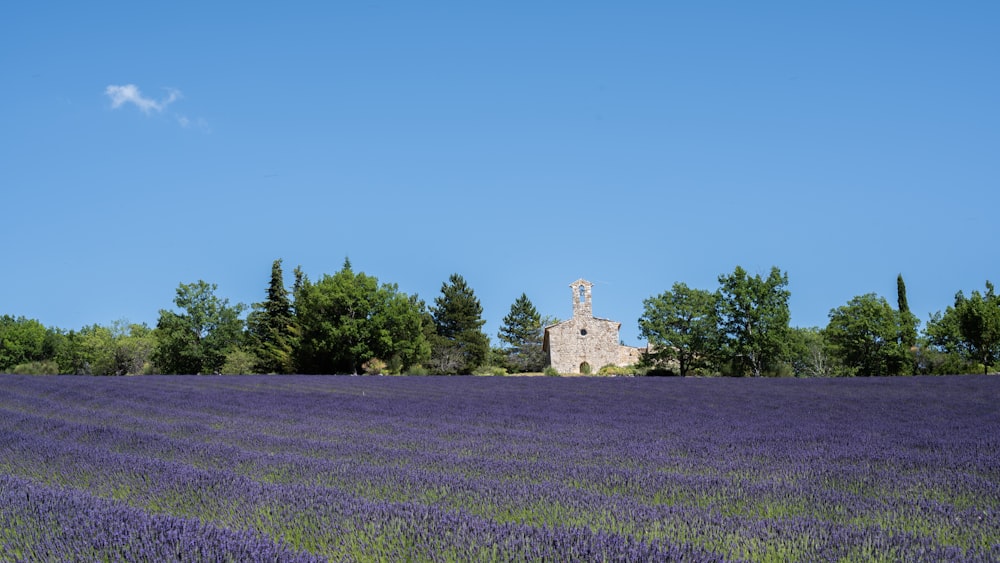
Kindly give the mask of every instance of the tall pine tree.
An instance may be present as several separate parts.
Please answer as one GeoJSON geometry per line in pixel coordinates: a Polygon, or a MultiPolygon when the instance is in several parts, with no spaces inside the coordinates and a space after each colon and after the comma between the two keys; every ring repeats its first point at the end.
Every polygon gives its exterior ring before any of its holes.
{"type": "Polygon", "coordinates": [[[484,364],[489,353],[489,339],[481,329],[485,322],[482,318],[482,306],[462,276],[456,273],[451,275],[448,282],[442,284],[441,295],[435,299],[435,304],[431,311],[436,329],[436,336],[432,345],[432,368],[444,374],[470,373],[476,368],[484,364]]]}
{"type": "Polygon", "coordinates": [[[253,310],[247,318],[249,349],[256,358],[256,370],[261,373],[292,373],[294,369],[294,354],[298,331],[289,296],[289,292],[285,289],[281,264],[282,260],[278,259],[273,262],[270,281],[267,291],[267,297],[265,301],[253,304],[253,310]]]}
{"type": "Polygon", "coordinates": [[[502,325],[498,334],[499,340],[507,345],[506,354],[508,363],[513,370],[522,372],[529,371],[540,371],[544,366],[545,360],[542,348],[542,328],[541,317],[527,295],[523,293],[512,305],[509,314],[504,317],[502,325]]]}

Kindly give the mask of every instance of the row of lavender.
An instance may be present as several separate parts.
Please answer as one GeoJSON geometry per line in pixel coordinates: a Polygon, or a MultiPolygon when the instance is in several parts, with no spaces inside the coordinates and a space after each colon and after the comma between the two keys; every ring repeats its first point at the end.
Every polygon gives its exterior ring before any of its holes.
{"type": "Polygon", "coordinates": [[[983,377],[840,380],[773,380],[470,378],[279,377],[4,378],[0,393],[0,513],[0,560],[142,560],[155,550],[189,560],[392,560],[404,556],[417,560],[862,560],[999,560],[1000,551],[1000,379],[983,377]]]}

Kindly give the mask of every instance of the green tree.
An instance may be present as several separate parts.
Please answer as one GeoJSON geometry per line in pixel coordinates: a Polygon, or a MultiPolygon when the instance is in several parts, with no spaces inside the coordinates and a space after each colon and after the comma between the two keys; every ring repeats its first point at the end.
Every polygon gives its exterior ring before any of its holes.
{"type": "MultiPolygon", "coordinates": [[[[956,351],[948,349],[936,343],[932,335],[939,327],[935,322],[935,316],[932,316],[925,329],[924,335],[919,339],[913,357],[916,373],[924,375],[943,375],[973,373],[978,373],[979,368],[956,351]]],[[[937,313],[938,319],[940,319],[940,313],[937,313]]]]}
{"type": "Polygon", "coordinates": [[[427,311],[426,305],[417,295],[407,295],[398,291],[396,284],[388,284],[383,286],[386,297],[386,319],[382,329],[388,334],[390,345],[382,351],[379,358],[385,360],[387,373],[394,374],[404,373],[414,367],[419,366],[428,361],[431,356],[431,342],[426,335],[434,329],[427,311]]]}
{"type": "Polygon", "coordinates": [[[248,352],[254,357],[252,370],[261,373],[278,373],[285,374],[295,372],[294,357],[298,330],[288,292],[285,288],[282,267],[282,260],[273,261],[270,280],[265,301],[253,304],[251,313],[247,316],[247,336],[248,352]]]}
{"type": "Polygon", "coordinates": [[[252,353],[242,348],[232,348],[226,355],[219,372],[225,375],[242,375],[254,373],[260,360],[252,353]]]}
{"type": "Polygon", "coordinates": [[[910,375],[919,372],[922,359],[917,343],[919,320],[910,310],[907,299],[905,283],[900,273],[897,277],[897,309],[899,333],[898,340],[905,361],[899,370],[901,375],[910,375]]]}
{"type": "Polygon", "coordinates": [[[0,372],[9,370],[17,365],[40,361],[47,359],[45,346],[48,331],[39,321],[22,317],[15,318],[9,315],[0,316],[0,372]]]}
{"type": "Polygon", "coordinates": [[[960,333],[966,342],[971,356],[978,362],[983,365],[984,374],[988,373],[990,368],[1000,361],[1000,298],[995,293],[994,285],[987,279],[986,284],[986,293],[982,294],[978,291],[973,291],[969,299],[961,299],[961,291],[956,302],[956,308],[958,312],[960,333]]]}
{"type": "Polygon", "coordinates": [[[829,342],[834,346],[839,360],[855,374],[875,376],[886,375],[899,375],[905,371],[908,347],[900,343],[900,317],[884,298],[872,293],[855,297],[845,305],[832,310],[829,314],[829,323],[824,333],[829,342]]]}
{"type": "MultiPolygon", "coordinates": [[[[43,346],[43,350],[42,354],[46,361],[57,361],[61,352],[67,343],[66,338],[66,332],[59,328],[55,327],[50,327],[46,329],[46,337],[43,346]]],[[[64,373],[60,371],[56,373],[64,373]]]]}
{"type": "Polygon", "coordinates": [[[956,294],[954,306],[948,308],[942,316],[939,312],[933,316],[926,329],[931,342],[949,352],[960,355],[967,360],[979,364],[985,373],[1000,361],[1000,296],[996,296],[994,285],[987,279],[985,294],[976,290],[967,298],[961,290],[956,294]]]}
{"type": "Polygon", "coordinates": [[[74,373],[82,375],[105,375],[113,363],[113,337],[109,328],[96,324],[81,328],[75,335],[77,359],[74,363],[78,369],[74,373]]]}
{"type": "Polygon", "coordinates": [[[542,347],[543,329],[541,316],[527,296],[523,292],[511,306],[510,311],[504,318],[498,336],[499,340],[507,345],[503,351],[506,358],[506,362],[514,371],[523,372],[532,372],[539,371],[544,367],[545,359],[542,347]]]}
{"type": "Polygon", "coordinates": [[[362,273],[354,273],[349,261],[345,260],[343,268],[333,276],[325,275],[317,283],[312,283],[304,276],[298,276],[295,305],[301,336],[298,352],[298,364],[304,373],[359,373],[366,362],[376,357],[399,371],[417,365],[429,356],[429,347],[424,338],[421,303],[418,299],[401,293],[395,284],[379,284],[376,278],[362,273]]]}
{"type": "Polygon", "coordinates": [[[71,338],[72,344],[70,361],[59,369],[67,373],[90,375],[136,375],[145,373],[151,369],[151,357],[155,346],[151,328],[143,324],[133,324],[122,319],[107,326],[94,324],[72,334],[71,338]]]}
{"type": "Polygon", "coordinates": [[[155,341],[153,330],[145,324],[130,323],[124,320],[114,322],[111,329],[114,340],[114,349],[112,367],[108,374],[115,375],[137,375],[147,373],[152,369],[152,356],[155,349],[155,341]]]}
{"type": "Polygon", "coordinates": [[[788,360],[796,377],[828,377],[845,374],[842,367],[831,352],[823,331],[817,327],[803,328],[790,328],[788,351],[788,360]]]}
{"type": "Polygon", "coordinates": [[[742,267],[737,266],[731,275],[720,275],[719,280],[720,285],[718,307],[721,331],[726,341],[726,349],[730,362],[740,374],[748,373],[752,376],[759,377],[769,368],[777,368],[779,362],[784,356],[789,328],[790,313],[788,303],[790,292],[786,289],[789,277],[774,266],[765,280],[759,274],[751,278],[742,267]]]}
{"type": "Polygon", "coordinates": [[[707,291],[689,288],[685,283],[678,282],[673,285],[671,290],[644,300],[644,312],[639,321],[640,335],[650,343],[650,351],[646,356],[645,361],[655,366],[664,368],[676,362],[681,376],[689,375],[692,371],[709,366],[719,347],[718,321],[716,313],[718,295],[707,291]]]}
{"type": "Polygon", "coordinates": [[[897,311],[901,312],[910,312],[907,297],[905,283],[901,274],[898,274],[897,279],[897,311]]]}
{"type": "Polygon", "coordinates": [[[161,310],[155,331],[156,347],[153,353],[153,361],[161,372],[179,374],[217,373],[221,370],[227,354],[242,341],[243,322],[239,317],[244,309],[243,304],[229,305],[228,299],[221,299],[215,295],[216,285],[200,281],[189,284],[180,284],[173,303],[183,312],[161,310]]]}
{"type": "Polygon", "coordinates": [[[442,284],[441,295],[435,299],[435,304],[431,311],[435,324],[436,334],[432,347],[432,367],[443,374],[470,373],[485,362],[490,350],[489,338],[482,332],[481,328],[485,322],[482,318],[482,308],[478,299],[463,277],[456,273],[451,275],[448,282],[442,284]]]}
{"type": "Polygon", "coordinates": [[[948,306],[943,314],[939,311],[932,314],[924,330],[928,348],[925,371],[932,374],[944,374],[967,373],[971,370],[970,355],[966,343],[962,335],[959,324],[959,316],[954,306],[948,306]]]}
{"type": "Polygon", "coordinates": [[[897,311],[899,315],[900,333],[899,337],[900,343],[908,349],[916,347],[919,320],[910,310],[908,303],[905,283],[900,273],[897,278],[897,311]]]}

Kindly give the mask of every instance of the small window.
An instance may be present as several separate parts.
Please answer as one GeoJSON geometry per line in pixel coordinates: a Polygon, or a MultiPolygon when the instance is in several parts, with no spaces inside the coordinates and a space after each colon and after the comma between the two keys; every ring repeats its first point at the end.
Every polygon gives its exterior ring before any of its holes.
{"type": "Polygon", "coordinates": [[[580,331],[580,335],[582,336],[586,336],[587,334],[587,330],[585,329],[581,329],[580,331]]]}

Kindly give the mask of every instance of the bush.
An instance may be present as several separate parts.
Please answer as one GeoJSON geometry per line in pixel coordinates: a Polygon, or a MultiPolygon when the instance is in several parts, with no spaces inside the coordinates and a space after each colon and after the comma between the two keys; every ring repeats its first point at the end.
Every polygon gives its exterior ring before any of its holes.
{"type": "Polygon", "coordinates": [[[598,370],[598,375],[605,376],[627,376],[639,374],[639,370],[634,366],[620,366],[609,364],[602,367],[598,370]]]}
{"type": "Polygon", "coordinates": [[[483,376],[503,376],[507,375],[507,370],[501,367],[497,366],[481,366],[472,371],[472,375],[483,376]]]}
{"type": "Polygon", "coordinates": [[[54,375],[59,374],[59,368],[57,363],[53,360],[44,360],[42,361],[33,361],[16,365],[10,369],[10,374],[29,375],[54,375]]]}
{"type": "Polygon", "coordinates": [[[770,369],[765,371],[764,376],[769,377],[795,377],[795,373],[793,367],[788,363],[781,363],[770,369]]]}
{"type": "Polygon", "coordinates": [[[258,362],[257,356],[245,350],[239,348],[235,348],[226,354],[224,363],[218,372],[227,375],[237,375],[252,374],[256,373],[255,366],[258,362]]]}
{"type": "Polygon", "coordinates": [[[543,375],[553,377],[559,377],[560,373],[551,366],[546,366],[543,371],[543,375]]]}
{"type": "Polygon", "coordinates": [[[370,375],[381,375],[385,373],[387,367],[387,363],[377,358],[372,358],[362,364],[362,368],[365,374],[370,375]]]}
{"type": "Polygon", "coordinates": [[[407,375],[421,376],[425,376],[430,375],[430,370],[422,365],[417,365],[415,366],[411,366],[406,372],[407,375]]]}

